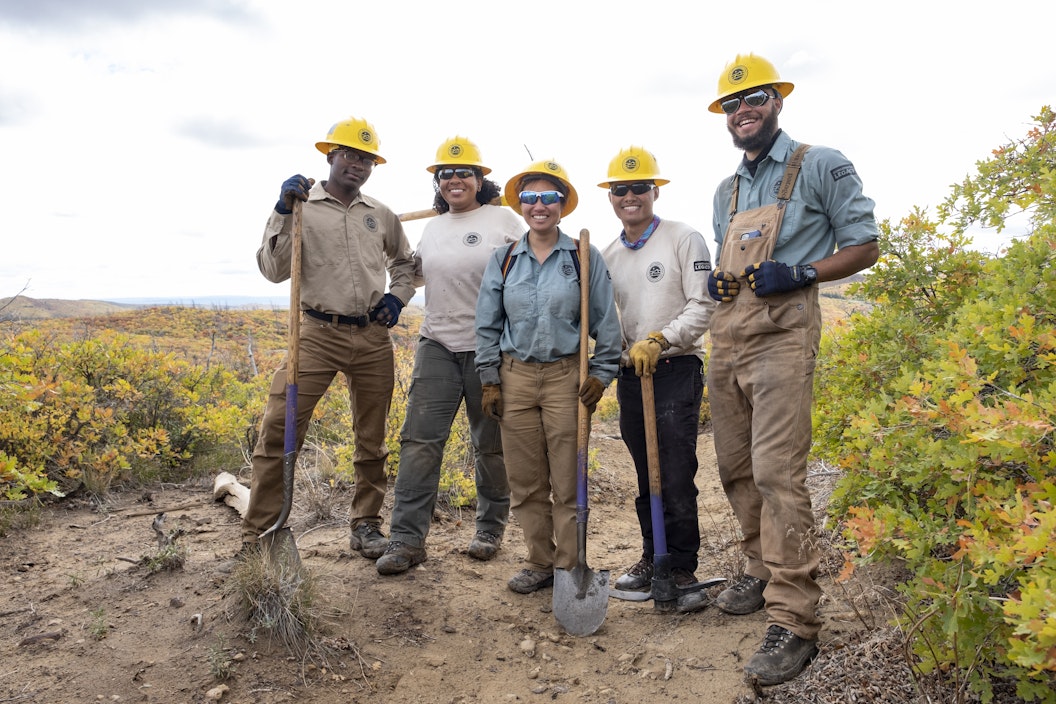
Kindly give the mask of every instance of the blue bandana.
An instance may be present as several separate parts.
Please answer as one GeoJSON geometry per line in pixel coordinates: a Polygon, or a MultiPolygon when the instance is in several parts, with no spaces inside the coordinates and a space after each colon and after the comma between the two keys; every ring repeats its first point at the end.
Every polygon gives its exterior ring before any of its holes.
{"type": "Polygon", "coordinates": [[[660,218],[654,215],[653,220],[638,240],[631,244],[626,238],[626,234],[625,230],[621,231],[620,236],[621,243],[626,247],[633,250],[641,249],[660,223],[660,218]]]}

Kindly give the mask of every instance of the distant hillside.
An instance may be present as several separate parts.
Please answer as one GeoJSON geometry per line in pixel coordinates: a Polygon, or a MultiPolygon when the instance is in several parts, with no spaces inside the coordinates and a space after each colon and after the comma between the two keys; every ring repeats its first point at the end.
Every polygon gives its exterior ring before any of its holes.
{"type": "Polygon", "coordinates": [[[37,299],[21,296],[0,298],[0,322],[10,321],[40,320],[53,318],[74,317],[92,317],[112,314],[138,308],[134,305],[103,301],[85,300],[37,299]]]}

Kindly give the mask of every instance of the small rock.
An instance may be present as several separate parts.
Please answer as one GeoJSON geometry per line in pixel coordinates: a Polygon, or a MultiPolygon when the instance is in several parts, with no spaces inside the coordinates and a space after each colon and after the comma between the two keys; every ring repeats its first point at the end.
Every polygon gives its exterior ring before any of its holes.
{"type": "Polygon", "coordinates": [[[181,608],[186,604],[181,598],[173,596],[170,600],[169,605],[173,608],[181,608]]]}
{"type": "Polygon", "coordinates": [[[207,691],[205,695],[206,699],[212,701],[219,701],[223,696],[223,695],[229,691],[229,686],[222,684],[207,691]]]}
{"type": "Polygon", "coordinates": [[[526,638],[520,642],[519,646],[522,652],[529,657],[535,657],[536,642],[530,638],[526,638]]]}

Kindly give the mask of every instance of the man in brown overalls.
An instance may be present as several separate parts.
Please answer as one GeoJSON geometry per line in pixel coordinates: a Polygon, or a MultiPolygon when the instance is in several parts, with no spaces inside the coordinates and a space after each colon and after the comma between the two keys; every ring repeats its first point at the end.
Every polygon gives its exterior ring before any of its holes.
{"type": "Polygon", "coordinates": [[[717,597],[716,605],[725,612],[740,615],[766,608],[769,626],[762,645],[745,666],[745,672],[761,685],[774,685],[797,676],[816,654],[820,621],[815,611],[822,593],[816,579],[819,559],[812,537],[814,524],[806,478],[811,436],[813,377],[820,339],[821,317],[816,283],[841,279],[872,266],[879,256],[873,201],[865,196],[853,164],[836,149],[799,144],[778,128],[778,116],[794,85],[781,80],[772,63],[750,53],[737,56],[718,79],[718,98],[708,107],[711,112],[724,113],[735,146],[745,152],[735,174],[721,182],[714,197],[713,227],[718,248],[718,264],[709,278],[709,294],[719,302],[711,321],[712,350],[706,375],[720,479],[742,530],[742,548],[748,560],[745,573],[717,597]]]}

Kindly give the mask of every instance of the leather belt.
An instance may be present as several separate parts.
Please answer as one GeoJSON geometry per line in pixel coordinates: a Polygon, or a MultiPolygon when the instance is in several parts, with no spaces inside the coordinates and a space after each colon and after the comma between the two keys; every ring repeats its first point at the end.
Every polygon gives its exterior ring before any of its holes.
{"type": "Polygon", "coordinates": [[[348,316],[333,314],[322,313],[313,309],[306,309],[302,312],[313,318],[336,325],[340,324],[361,327],[366,327],[370,322],[367,315],[355,316],[348,316]]]}

